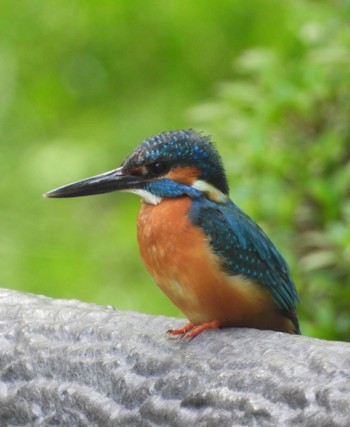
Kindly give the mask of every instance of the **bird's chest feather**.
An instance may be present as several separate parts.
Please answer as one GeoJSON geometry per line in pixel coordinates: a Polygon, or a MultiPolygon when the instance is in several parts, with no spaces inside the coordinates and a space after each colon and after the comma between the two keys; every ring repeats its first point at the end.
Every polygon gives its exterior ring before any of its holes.
{"type": "Polygon", "coordinates": [[[138,238],[141,255],[148,269],[158,283],[170,279],[174,279],[181,275],[184,264],[189,263],[194,251],[198,251],[198,246],[205,242],[198,242],[204,240],[204,236],[190,224],[188,217],[188,210],[190,206],[190,199],[185,197],[174,199],[166,199],[157,205],[142,203],[141,209],[138,218],[138,238]]]}
{"type": "Polygon", "coordinates": [[[157,205],[143,203],[138,218],[138,238],[141,255],[146,266],[158,285],[167,295],[186,315],[194,323],[200,323],[215,319],[220,320],[222,324],[241,323],[250,309],[251,304],[260,306],[265,297],[255,285],[238,276],[229,276],[222,270],[218,256],[214,254],[202,229],[192,224],[188,216],[191,200],[186,197],[172,199],[166,199],[157,205]]]}
{"type": "Polygon", "coordinates": [[[141,255],[146,266],[158,285],[179,308],[186,313],[197,309],[200,290],[200,286],[203,282],[200,272],[203,272],[203,265],[207,261],[203,258],[209,256],[204,249],[207,245],[206,239],[201,229],[192,225],[188,217],[191,200],[186,196],[174,199],[166,199],[157,205],[142,204],[138,219],[138,238],[141,255]]]}

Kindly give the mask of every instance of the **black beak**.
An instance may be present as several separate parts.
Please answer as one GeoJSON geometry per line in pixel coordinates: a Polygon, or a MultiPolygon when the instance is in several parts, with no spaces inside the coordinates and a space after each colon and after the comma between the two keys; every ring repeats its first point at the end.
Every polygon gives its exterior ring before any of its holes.
{"type": "Polygon", "coordinates": [[[120,168],[97,175],[92,177],[69,184],[50,191],[44,194],[43,197],[48,198],[63,198],[78,197],[99,194],[115,191],[122,190],[140,189],[145,181],[141,176],[126,175],[123,171],[121,166],[120,168]]]}

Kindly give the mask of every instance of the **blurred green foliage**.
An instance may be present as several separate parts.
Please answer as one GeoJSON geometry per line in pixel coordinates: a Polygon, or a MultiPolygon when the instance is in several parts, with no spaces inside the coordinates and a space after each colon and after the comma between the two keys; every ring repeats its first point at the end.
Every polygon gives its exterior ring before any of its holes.
{"type": "Polygon", "coordinates": [[[349,7],[347,2],[292,0],[239,1],[234,0],[191,2],[128,1],[61,0],[24,0],[20,3],[4,0],[0,16],[0,135],[1,141],[0,286],[60,297],[75,298],[112,305],[118,308],[173,315],[181,315],[152,282],[139,258],[135,226],[139,200],[131,195],[115,194],[73,200],[43,200],[40,195],[53,187],[116,167],[142,139],[164,130],[191,127],[211,133],[224,157],[231,183],[233,199],[263,226],[289,261],[302,299],[299,312],[304,333],[332,339],[350,339],[350,298],[349,107],[349,7]]]}

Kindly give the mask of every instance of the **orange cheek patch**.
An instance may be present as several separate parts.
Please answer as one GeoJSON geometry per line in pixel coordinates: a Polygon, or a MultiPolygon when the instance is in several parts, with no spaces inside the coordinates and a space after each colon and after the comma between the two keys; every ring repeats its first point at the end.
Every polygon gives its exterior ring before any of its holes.
{"type": "Polygon", "coordinates": [[[175,168],[169,171],[170,172],[163,177],[167,178],[175,181],[181,183],[188,185],[192,185],[194,181],[198,178],[199,174],[200,174],[198,169],[196,167],[192,167],[188,166],[189,167],[181,167],[175,168]]]}

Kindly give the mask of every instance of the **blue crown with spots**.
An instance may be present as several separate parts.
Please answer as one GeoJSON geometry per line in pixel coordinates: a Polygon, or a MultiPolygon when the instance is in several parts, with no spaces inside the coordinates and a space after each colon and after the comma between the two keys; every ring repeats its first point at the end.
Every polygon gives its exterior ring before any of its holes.
{"type": "Polygon", "coordinates": [[[143,165],[152,164],[156,162],[166,162],[170,167],[193,166],[199,169],[200,174],[198,178],[207,182],[212,185],[225,194],[228,194],[229,190],[227,181],[222,161],[217,151],[214,146],[207,137],[190,129],[164,132],[143,141],[137,149],[124,161],[123,166],[127,169],[143,165]]]}

